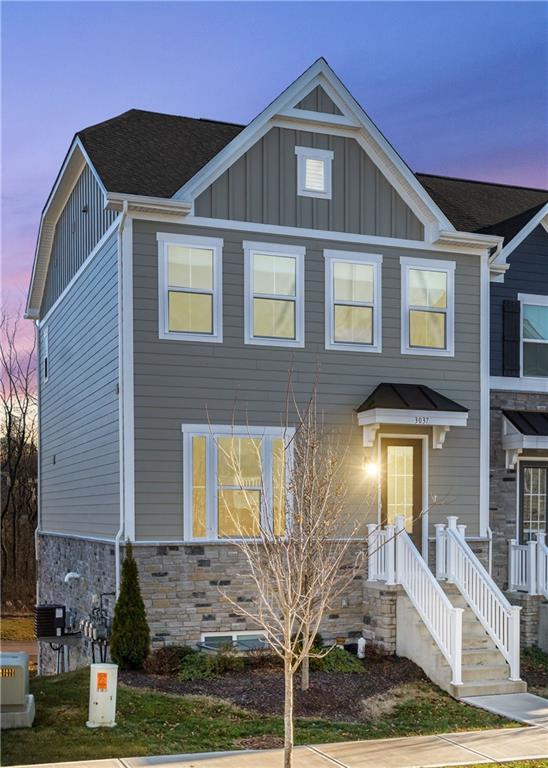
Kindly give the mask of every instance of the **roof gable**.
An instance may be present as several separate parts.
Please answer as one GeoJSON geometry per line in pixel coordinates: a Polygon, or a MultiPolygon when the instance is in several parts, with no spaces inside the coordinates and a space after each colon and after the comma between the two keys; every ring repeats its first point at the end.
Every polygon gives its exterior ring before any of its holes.
{"type": "Polygon", "coordinates": [[[340,115],[344,114],[341,110],[327,94],[322,86],[318,85],[296,104],[294,108],[322,113],[340,115]]]}

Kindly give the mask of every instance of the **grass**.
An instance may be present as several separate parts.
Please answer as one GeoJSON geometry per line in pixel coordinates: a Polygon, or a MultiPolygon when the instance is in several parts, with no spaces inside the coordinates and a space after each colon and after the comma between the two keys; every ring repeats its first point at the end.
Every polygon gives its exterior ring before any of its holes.
{"type": "MultiPolygon", "coordinates": [[[[58,676],[31,679],[31,690],[35,696],[37,713],[34,728],[26,730],[10,731],[2,733],[2,764],[49,762],[224,750],[263,745],[276,747],[283,733],[283,722],[281,716],[267,716],[243,710],[217,699],[192,696],[183,697],[121,686],[118,691],[117,728],[90,730],[84,725],[87,718],[89,670],[85,669],[58,676]]],[[[511,725],[507,720],[475,708],[458,703],[428,683],[418,683],[415,698],[404,697],[392,708],[390,716],[367,723],[345,723],[309,718],[299,718],[296,722],[296,742],[301,744],[377,738],[500,727],[511,725]]]]}
{"type": "Polygon", "coordinates": [[[0,620],[0,641],[32,641],[35,639],[34,632],[34,621],[32,616],[24,615],[18,616],[3,616],[0,620]]]}

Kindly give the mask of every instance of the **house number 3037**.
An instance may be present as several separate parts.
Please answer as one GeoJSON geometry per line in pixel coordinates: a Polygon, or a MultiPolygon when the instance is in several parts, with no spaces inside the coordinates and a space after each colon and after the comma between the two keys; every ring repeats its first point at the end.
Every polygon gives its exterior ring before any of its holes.
{"type": "Polygon", "coordinates": [[[427,416],[415,416],[415,424],[419,424],[423,425],[429,423],[429,417],[427,416]]]}

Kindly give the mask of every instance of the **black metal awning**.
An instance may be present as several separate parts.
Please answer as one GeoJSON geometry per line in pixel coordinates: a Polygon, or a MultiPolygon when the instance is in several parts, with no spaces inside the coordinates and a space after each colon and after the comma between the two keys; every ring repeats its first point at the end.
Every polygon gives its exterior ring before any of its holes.
{"type": "Polygon", "coordinates": [[[468,413],[468,409],[425,385],[394,383],[380,383],[357,410],[358,413],[374,409],[403,409],[427,411],[435,411],[468,413]]]}
{"type": "Polygon", "coordinates": [[[503,410],[503,414],[520,433],[527,436],[541,436],[548,437],[548,412],[530,411],[523,411],[503,410]]]}

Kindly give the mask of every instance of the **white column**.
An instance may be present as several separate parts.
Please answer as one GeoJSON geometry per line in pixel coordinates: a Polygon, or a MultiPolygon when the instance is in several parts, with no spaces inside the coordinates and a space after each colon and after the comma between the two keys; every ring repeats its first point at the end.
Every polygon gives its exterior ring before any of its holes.
{"type": "Polygon", "coordinates": [[[368,524],[367,529],[368,533],[367,537],[368,553],[368,581],[375,581],[378,576],[378,554],[377,550],[378,536],[378,524],[368,524]]]}
{"type": "MultiPolygon", "coordinates": [[[[455,582],[456,575],[455,570],[456,563],[455,562],[456,556],[455,547],[455,543],[450,535],[447,539],[447,580],[450,582],[455,582]]],[[[457,533],[457,516],[448,516],[448,529],[457,533]]]]}
{"type": "Polygon", "coordinates": [[[445,524],[442,523],[434,524],[435,532],[435,572],[437,580],[445,579],[447,574],[446,571],[446,545],[445,524]]]}
{"type": "Polygon", "coordinates": [[[516,681],[520,681],[520,618],[521,606],[511,606],[511,610],[509,626],[509,652],[510,680],[516,681]]]}
{"type": "Polygon", "coordinates": [[[508,587],[510,591],[515,591],[516,581],[515,567],[516,565],[515,548],[517,545],[517,539],[511,539],[508,544],[508,587]]]}
{"type": "Polygon", "coordinates": [[[537,595],[537,586],[536,582],[537,578],[537,541],[530,540],[527,544],[527,591],[529,595],[537,595]]]}
{"type": "Polygon", "coordinates": [[[451,681],[453,685],[462,685],[462,622],[463,608],[453,608],[451,612],[451,624],[450,629],[451,637],[452,679],[451,681]]]}

